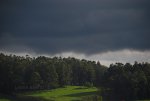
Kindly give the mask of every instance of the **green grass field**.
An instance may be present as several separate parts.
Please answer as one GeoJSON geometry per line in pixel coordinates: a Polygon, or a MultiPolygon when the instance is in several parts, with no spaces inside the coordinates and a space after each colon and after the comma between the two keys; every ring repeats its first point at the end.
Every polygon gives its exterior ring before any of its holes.
{"type": "Polygon", "coordinates": [[[18,96],[14,98],[15,97],[11,97],[7,98],[6,97],[0,98],[0,101],[79,101],[85,97],[88,96],[93,96],[98,94],[98,89],[94,87],[88,88],[89,87],[77,86],[67,86],[67,87],[50,90],[38,91],[27,92],[20,94],[16,95],[18,96]]]}

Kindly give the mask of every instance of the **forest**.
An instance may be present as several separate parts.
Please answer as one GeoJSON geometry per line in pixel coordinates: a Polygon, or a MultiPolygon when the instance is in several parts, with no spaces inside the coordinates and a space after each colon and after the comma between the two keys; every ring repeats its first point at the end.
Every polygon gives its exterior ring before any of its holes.
{"type": "Polygon", "coordinates": [[[58,57],[54,57],[52,58],[43,56],[35,57],[31,58],[30,56],[26,55],[25,57],[21,56],[11,55],[6,55],[2,53],[0,53],[0,94],[13,94],[17,92],[29,91],[38,90],[53,89],[66,86],[68,85],[77,86],[81,86],[96,87],[100,89],[101,91],[101,95],[104,99],[109,100],[135,100],[150,99],[150,64],[147,62],[140,63],[136,62],[134,64],[128,63],[125,64],[119,63],[112,64],[108,67],[107,67],[103,65],[102,66],[100,62],[91,61],[83,59],[78,59],[71,57],[66,58],[58,57]]]}

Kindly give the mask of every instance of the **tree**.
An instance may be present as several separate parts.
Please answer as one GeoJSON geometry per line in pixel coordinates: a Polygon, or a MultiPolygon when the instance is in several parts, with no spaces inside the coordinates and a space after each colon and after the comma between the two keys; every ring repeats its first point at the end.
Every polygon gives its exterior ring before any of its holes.
{"type": "Polygon", "coordinates": [[[33,72],[31,75],[30,79],[29,80],[30,85],[30,89],[39,89],[40,88],[41,78],[40,74],[37,72],[33,72]]]}

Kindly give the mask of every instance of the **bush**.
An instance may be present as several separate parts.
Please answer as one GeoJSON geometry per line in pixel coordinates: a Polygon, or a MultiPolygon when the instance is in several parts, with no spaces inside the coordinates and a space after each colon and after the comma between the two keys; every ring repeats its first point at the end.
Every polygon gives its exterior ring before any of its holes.
{"type": "Polygon", "coordinates": [[[86,82],[84,86],[89,87],[93,87],[93,83],[87,82],[86,82]]]}

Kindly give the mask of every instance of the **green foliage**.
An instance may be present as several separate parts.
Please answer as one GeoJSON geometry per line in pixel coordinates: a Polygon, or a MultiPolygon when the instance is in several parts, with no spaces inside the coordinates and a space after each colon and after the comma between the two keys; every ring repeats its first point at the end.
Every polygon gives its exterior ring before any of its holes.
{"type": "Polygon", "coordinates": [[[93,83],[87,82],[85,84],[86,87],[93,87],[93,83]]]}
{"type": "Polygon", "coordinates": [[[96,85],[98,81],[96,80],[99,80],[97,74],[101,74],[105,72],[100,68],[106,69],[104,70],[108,69],[98,63],[97,65],[94,61],[81,60],[77,59],[68,57],[69,58],[63,58],[59,57],[49,58],[44,56],[40,56],[36,58],[31,58],[27,55],[26,57],[22,57],[13,55],[5,55],[1,53],[0,56],[0,93],[12,93],[18,91],[31,90],[50,89],[61,87],[63,87],[67,85],[77,85],[84,86],[82,85],[92,86],[96,85]]]}
{"type": "MultiPolygon", "coordinates": [[[[100,62],[89,61],[85,60],[81,60],[69,57],[67,58],[63,58],[59,57],[50,58],[43,56],[42,56],[35,58],[31,58],[27,55],[26,57],[17,56],[13,55],[5,55],[1,53],[0,56],[0,93],[5,94],[12,94],[16,92],[31,90],[46,90],[60,87],[64,87],[68,85],[85,86],[89,87],[93,87],[94,86],[103,88],[102,91],[103,91],[102,95],[104,100],[137,100],[150,99],[150,64],[148,63],[139,63],[135,62],[132,66],[130,63],[126,63],[125,65],[121,63],[111,64],[109,68],[106,67],[100,64],[100,62]]],[[[94,97],[89,97],[90,100],[94,97]]],[[[82,93],[78,94],[82,96],[82,93]]],[[[83,99],[87,99],[85,98],[83,97],[83,99]]]]}
{"type": "MultiPolygon", "coordinates": [[[[150,71],[150,65],[147,63],[143,63],[143,64],[135,62],[134,66],[128,63],[124,65],[120,63],[116,63],[114,66],[114,64],[110,65],[110,68],[105,72],[103,81],[103,85],[107,90],[103,91],[105,98],[109,99],[120,100],[125,99],[123,100],[128,100],[145,99],[149,99],[150,97],[150,92],[149,88],[150,84],[148,79],[149,79],[148,71],[150,71]]],[[[150,75],[150,72],[149,73],[150,75]]]]}

